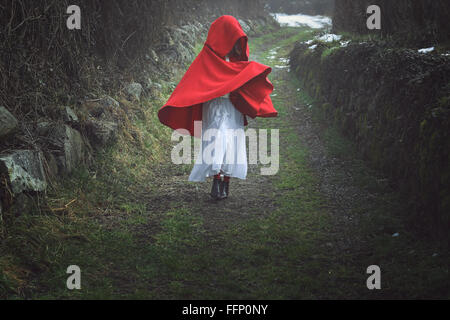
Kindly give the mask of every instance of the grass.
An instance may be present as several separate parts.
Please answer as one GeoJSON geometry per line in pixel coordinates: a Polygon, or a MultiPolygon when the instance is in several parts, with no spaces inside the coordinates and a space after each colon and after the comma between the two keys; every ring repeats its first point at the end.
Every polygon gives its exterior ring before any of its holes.
{"type": "MultiPolygon", "coordinates": [[[[171,131],[159,123],[156,112],[168,97],[169,89],[151,100],[145,101],[139,106],[143,113],[140,117],[130,117],[130,124],[125,127],[117,144],[101,153],[91,168],[80,168],[69,178],[58,183],[49,195],[49,208],[66,208],[57,213],[46,210],[5,220],[0,255],[0,297],[11,299],[246,299],[292,299],[442,297],[448,277],[448,265],[444,255],[432,256],[434,245],[418,242],[402,225],[401,204],[393,191],[385,190],[385,185],[378,182],[379,178],[360,161],[351,143],[341,135],[338,129],[324,124],[316,117],[316,122],[323,126],[321,137],[329,156],[353,162],[352,167],[353,183],[380,195],[368,203],[354,203],[352,214],[361,218],[359,222],[346,230],[362,243],[344,252],[337,247],[336,218],[330,213],[328,200],[321,194],[319,177],[309,164],[310,149],[293,128],[299,125],[292,110],[293,105],[305,107],[314,115],[317,103],[303,90],[297,91],[300,82],[292,76],[271,79],[276,89],[273,101],[280,116],[274,119],[258,119],[258,128],[280,128],[280,170],[267,187],[264,194],[274,205],[270,208],[246,206],[240,209],[262,213],[211,230],[208,226],[213,216],[203,214],[205,204],[195,201],[187,202],[181,197],[192,185],[180,181],[180,186],[164,182],[174,177],[186,175],[191,165],[175,166],[170,163],[171,131]],[[365,268],[372,264],[380,264],[383,274],[383,292],[369,292],[365,286],[365,268]],[[82,272],[82,291],[70,291],[65,288],[67,266],[80,265],[82,272]],[[393,238],[393,232],[399,232],[401,237],[393,238]]],[[[275,60],[287,56],[294,43],[314,37],[315,32],[305,28],[284,28],[250,41],[251,52],[258,51],[261,62],[272,65],[275,60]]]]}
{"type": "MultiPolygon", "coordinates": [[[[355,144],[344,135],[335,123],[329,121],[319,102],[315,101],[302,87],[298,94],[305,105],[311,106],[307,109],[315,123],[316,131],[324,145],[329,157],[337,158],[347,164],[344,172],[339,172],[334,176],[339,180],[340,174],[346,177],[351,176],[350,183],[356,187],[366,191],[372,196],[369,202],[363,198],[352,203],[351,214],[358,219],[357,223],[348,227],[347,231],[356,239],[361,239],[361,244],[351,250],[338,262],[342,264],[341,271],[347,281],[355,283],[364,281],[364,276],[354,277],[371,264],[378,264],[385,273],[383,279],[383,290],[379,292],[369,292],[360,288],[354,292],[354,297],[367,298],[397,299],[406,297],[410,299],[432,297],[441,299],[449,296],[448,287],[448,256],[446,252],[446,244],[421,238],[407,226],[408,216],[407,201],[394,190],[390,188],[388,180],[366,164],[358,153],[355,144]]],[[[294,87],[299,87],[300,83],[298,79],[293,79],[294,87]]]]}
{"type": "Polygon", "coordinates": [[[325,49],[322,53],[321,58],[324,59],[341,48],[340,46],[335,46],[337,47],[333,47],[325,49]]]}

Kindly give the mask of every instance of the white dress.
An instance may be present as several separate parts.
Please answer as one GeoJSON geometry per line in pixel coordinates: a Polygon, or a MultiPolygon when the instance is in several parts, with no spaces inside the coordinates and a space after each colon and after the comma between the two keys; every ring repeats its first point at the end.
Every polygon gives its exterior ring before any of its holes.
{"type": "Polygon", "coordinates": [[[201,147],[197,155],[193,169],[189,177],[189,181],[204,181],[208,177],[213,176],[222,172],[224,175],[241,179],[246,179],[247,171],[247,164],[246,141],[244,127],[244,115],[234,107],[229,98],[229,93],[227,95],[213,99],[203,104],[202,117],[202,137],[201,147]]]}

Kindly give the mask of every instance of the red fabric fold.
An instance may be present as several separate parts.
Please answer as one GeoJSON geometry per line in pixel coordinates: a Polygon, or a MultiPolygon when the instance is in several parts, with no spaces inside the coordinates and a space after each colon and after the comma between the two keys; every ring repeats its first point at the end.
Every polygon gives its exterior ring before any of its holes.
{"type": "Polygon", "coordinates": [[[204,47],[188,69],[165,105],[159,110],[158,115],[160,122],[175,130],[185,129],[194,136],[194,121],[202,121],[202,107],[203,103],[226,94],[230,92],[230,99],[234,106],[243,114],[252,118],[259,117],[277,117],[277,112],[273,106],[270,95],[273,90],[273,85],[266,76],[273,70],[269,67],[253,61],[248,61],[249,54],[248,39],[238,21],[233,16],[221,16],[211,26],[204,47]],[[232,49],[238,40],[240,41],[242,55],[227,62],[224,58],[232,49]]]}

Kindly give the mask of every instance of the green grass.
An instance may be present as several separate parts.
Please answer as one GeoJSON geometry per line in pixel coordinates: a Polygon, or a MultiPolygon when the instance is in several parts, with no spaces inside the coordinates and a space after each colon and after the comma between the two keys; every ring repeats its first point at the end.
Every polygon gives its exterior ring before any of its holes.
{"type": "Polygon", "coordinates": [[[340,46],[336,46],[338,47],[332,47],[325,49],[322,53],[321,58],[324,59],[327,57],[340,49],[340,46]]]}
{"type": "MultiPolygon", "coordinates": [[[[271,79],[275,87],[274,104],[279,112],[279,118],[258,120],[258,126],[264,128],[280,128],[280,171],[273,179],[266,196],[273,201],[274,209],[256,208],[265,214],[238,221],[214,232],[207,228],[201,203],[183,201],[178,193],[169,198],[170,186],[159,188],[153,182],[188,173],[191,165],[175,166],[170,163],[171,131],[159,123],[156,113],[169,94],[169,89],[153,100],[142,102],[143,118],[133,118],[121,134],[117,144],[98,155],[92,169],[81,168],[49,193],[49,208],[63,208],[70,203],[63,211],[47,211],[10,218],[4,223],[0,251],[0,297],[11,299],[97,299],[273,299],[442,297],[448,280],[448,264],[445,255],[432,256],[436,246],[418,241],[402,224],[402,201],[390,190],[359,160],[351,142],[344,138],[337,129],[316,118],[316,122],[323,127],[321,137],[330,156],[354,162],[352,172],[354,184],[377,194],[377,198],[367,203],[356,203],[351,212],[360,218],[359,223],[345,231],[362,240],[359,246],[344,252],[336,247],[336,218],[329,213],[327,201],[320,192],[318,177],[309,164],[309,149],[295,131],[297,125],[291,105],[308,106],[312,116],[317,109],[317,103],[303,90],[297,91],[301,83],[292,75],[288,78],[271,79]],[[370,293],[365,286],[365,269],[372,264],[381,264],[383,291],[370,293]],[[70,291],[65,288],[67,266],[80,265],[82,272],[82,291],[70,291]],[[393,232],[399,232],[401,237],[393,238],[393,232]],[[160,204],[155,199],[167,199],[160,204]]],[[[313,37],[316,33],[304,28],[285,28],[249,41],[252,49],[261,52],[260,61],[271,65],[274,60],[269,52],[274,47],[279,47],[275,58],[286,57],[295,42],[313,37]]],[[[193,188],[187,183],[181,188],[193,188]]]]}
{"type": "MultiPolygon", "coordinates": [[[[369,167],[361,158],[353,141],[346,137],[338,127],[329,117],[326,112],[330,106],[325,107],[309,95],[302,87],[298,93],[300,101],[309,106],[308,110],[317,127],[317,131],[326,149],[327,155],[348,163],[345,170],[335,175],[339,180],[339,175],[351,176],[351,184],[355,186],[368,191],[372,196],[371,200],[359,199],[353,204],[351,213],[358,219],[357,223],[349,227],[347,232],[354,235],[355,239],[361,239],[361,245],[348,252],[339,262],[341,266],[342,277],[348,282],[361,283],[366,280],[361,272],[368,266],[372,264],[380,265],[383,275],[383,290],[379,292],[368,292],[360,287],[351,294],[341,295],[348,297],[395,299],[406,297],[410,299],[431,297],[443,299],[449,296],[448,287],[448,255],[445,248],[447,244],[425,239],[414,233],[407,225],[409,211],[406,204],[407,200],[389,186],[388,180],[377,171],[369,167]],[[394,233],[399,233],[399,237],[392,237],[394,233]]],[[[292,79],[295,87],[301,87],[299,79],[292,79]]]]}

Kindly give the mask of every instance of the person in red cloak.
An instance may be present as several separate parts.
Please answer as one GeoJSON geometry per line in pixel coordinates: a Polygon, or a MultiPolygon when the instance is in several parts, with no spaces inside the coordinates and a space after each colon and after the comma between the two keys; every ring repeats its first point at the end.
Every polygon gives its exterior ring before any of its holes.
{"type": "Polygon", "coordinates": [[[224,15],[213,22],[208,33],[207,39],[202,50],[193,62],[173,92],[166,104],[159,110],[158,115],[160,122],[181,133],[202,138],[202,148],[189,178],[190,181],[204,181],[206,177],[214,176],[211,195],[215,200],[228,198],[230,177],[245,179],[247,171],[247,164],[244,127],[248,124],[247,117],[277,117],[277,112],[273,106],[270,96],[274,87],[267,77],[272,69],[260,63],[249,61],[248,38],[237,19],[229,15],[224,15]],[[201,120],[201,132],[195,124],[201,120]]]}

